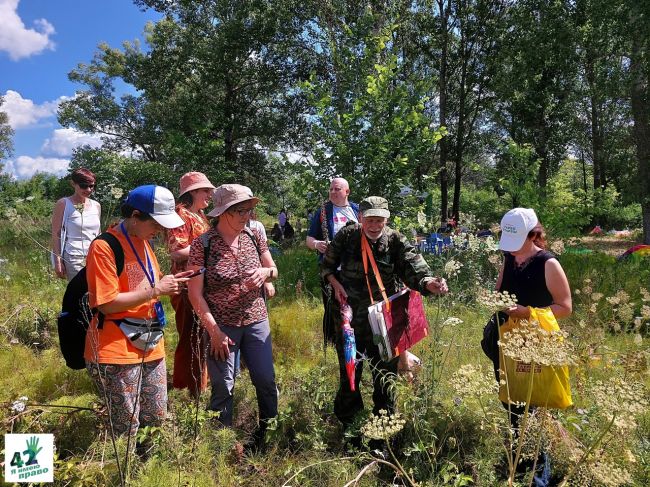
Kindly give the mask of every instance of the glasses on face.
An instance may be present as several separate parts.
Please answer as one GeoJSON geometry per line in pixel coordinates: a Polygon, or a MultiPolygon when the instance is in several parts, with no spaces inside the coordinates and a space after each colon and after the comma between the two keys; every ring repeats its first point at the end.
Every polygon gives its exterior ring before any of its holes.
{"type": "Polygon", "coordinates": [[[78,186],[82,189],[94,189],[95,185],[94,183],[92,184],[79,183],[78,186]]]}
{"type": "Polygon", "coordinates": [[[235,208],[230,211],[233,213],[237,213],[239,217],[251,216],[254,211],[254,208],[235,208]]]}

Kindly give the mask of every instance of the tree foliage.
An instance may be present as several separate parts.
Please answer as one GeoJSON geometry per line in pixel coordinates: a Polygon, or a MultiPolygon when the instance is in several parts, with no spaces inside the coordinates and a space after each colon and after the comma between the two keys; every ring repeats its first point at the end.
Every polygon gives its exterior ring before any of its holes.
{"type": "Polygon", "coordinates": [[[145,43],[127,42],[118,48],[102,44],[89,64],[80,64],[69,76],[81,86],[75,98],[63,104],[58,117],[63,125],[105,136],[101,152],[84,150],[75,155],[75,164],[87,157],[103,160],[108,153],[128,155],[123,166],[172,184],[186,170],[204,170],[216,183],[238,181],[252,186],[276,206],[287,203],[305,208],[317,204],[333,175],[349,179],[356,200],[373,192],[388,197],[397,211],[412,206],[404,215],[417,212],[425,195],[435,195],[439,219],[477,207],[465,193],[476,194],[480,201],[492,201],[485,192],[494,189],[499,208],[506,203],[556,209],[581,209],[580,229],[596,223],[626,224],[631,218],[612,219],[610,208],[641,203],[646,239],[650,239],[648,91],[648,6],[632,0],[364,0],[306,0],[299,5],[287,0],[136,0],[137,5],[163,13],[162,19],[145,27],[145,43]],[[414,188],[416,197],[409,200],[395,197],[406,187],[414,188]]]}
{"type": "Polygon", "coordinates": [[[13,151],[13,130],[9,123],[7,113],[1,110],[4,100],[4,98],[0,96],[0,162],[10,156],[13,151]]]}

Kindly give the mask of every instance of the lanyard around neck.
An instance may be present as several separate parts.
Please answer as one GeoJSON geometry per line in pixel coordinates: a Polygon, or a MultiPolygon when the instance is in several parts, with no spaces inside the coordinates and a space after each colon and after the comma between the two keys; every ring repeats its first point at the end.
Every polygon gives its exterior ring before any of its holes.
{"type": "Polygon", "coordinates": [[[152,288],[155,287],[155,276],[149,255],[146,249],[146,243],[144,246],[145,257],[149,271],[148,273],[143,263],[135,248],[133,243],[128,234],[124,226],[123,222],[120,223],[120,228],[131,248],[139,264],[152,288]]]}

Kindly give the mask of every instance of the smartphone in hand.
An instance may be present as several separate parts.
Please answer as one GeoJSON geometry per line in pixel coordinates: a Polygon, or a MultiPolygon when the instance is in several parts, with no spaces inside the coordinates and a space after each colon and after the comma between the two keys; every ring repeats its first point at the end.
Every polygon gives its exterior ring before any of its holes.
{"type": "Polygon", "coordinates": [[[201,268],[196,270],[190,274],[184,277],[188,278],[192,278],[198,276],[202,274],[206,271],[205,267],[203,267],[201,268]]]}

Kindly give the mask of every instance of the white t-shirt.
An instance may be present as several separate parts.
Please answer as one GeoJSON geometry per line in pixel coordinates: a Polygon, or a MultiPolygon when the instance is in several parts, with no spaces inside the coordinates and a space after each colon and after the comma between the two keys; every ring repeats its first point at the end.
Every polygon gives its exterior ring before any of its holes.
{"type": "Polygon", "coordinates": [[[333,238],[337,234],[339,230],[345,226],[350,221],[358,222],[357,216],[355,215],[354,211],[351,206],[340,207],[340,206],[333,205],[333,234],[335,234],[330,237],[333,238]]]}
{"type": "Polygon", "coordinates": [[[248,227],[252,229],[257,229],[260,234],[261,238],[263,241],[267,241],[267,236],[266,231],[264,226],[260,221],[254,220],[251,219],[247,224],[248,227]]]}

